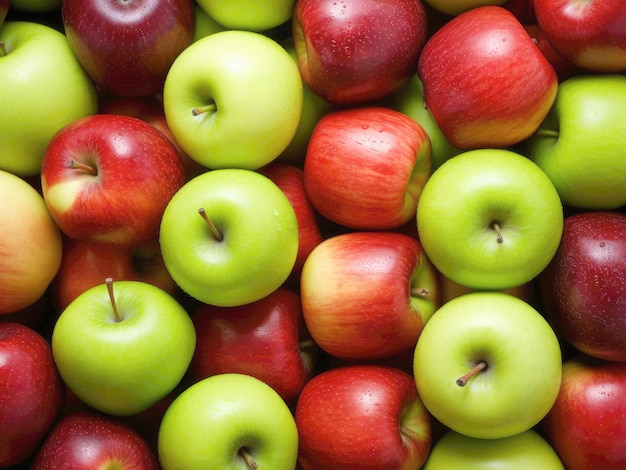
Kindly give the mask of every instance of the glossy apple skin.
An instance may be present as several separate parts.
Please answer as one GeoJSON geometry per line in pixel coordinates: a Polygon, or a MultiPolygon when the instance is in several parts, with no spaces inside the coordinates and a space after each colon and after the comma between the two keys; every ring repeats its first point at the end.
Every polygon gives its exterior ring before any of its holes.
{"type": "Polygon", "coordinates": [[[556,95],[558,82],[555,71],[536,46],[521,24],[512,13],[502,7],[494,6],[484,6],[472,9],[454,18],[433,34],[424,47],[418,63],[418,73],[424,85],[424,98],[427,106],[451,144],[462,149],[505,147],[521,142],[537,129],[550,109],[556,95]]]}
{"type": "Polygon", "coordinates": [[[91,412],[74,412],[63,418],[53,427],[38,451],[32,464],[31,470],[50,470],[64,468],[71,468],[75,470],[89,470],[97,468],[118,468],[126,470],[155,470],[159,468],[156,458],[145,440],[135,430],[113,418],[91,412]]]}
{"type": "Polygon", "coordinates": [[[53,425],[63,406],[63,386],[56,368],[49,343],[39,334],[27,326],[11,322],[0,322],[0,429],[0,466],[8,467],[20,464],[30,457],[53,425]]]}
{"type": "Polygon", "coordinates": [[[299,66],[304,83],[314,92],[332,104],[353,104],[376,100],[389,94],[414,73],[417,59],[425,41],[427,30],[427,22],[425,10],[420,0],[346,0],[339,2],[332,0],[297,0],[292,19],[292,33],[299,66]]]}
{"type": "Polygon", "coordinates": [[[222,373],[239,373],[253,376],[267,383],[287,402],[295,398],[311,375],[300,354],[299,336],[300,324],[303,323],[300,296],[282,287],[260,300],[246,305],[234,307],[218,307],[204,304],[191,316],[196,329],[197,343],[190,367],[190,377],[195,383],[204,378],[222,373]]]}
{"type": "Polygon", "coordinates": [[[555,449],[568,470],[586,470],[590,469],[619,470],[626,468],[626,448],[622,443],[626,442],[626,423],[623,418],[626,414],[626,363],[622,362],[603,361],[583,354],[572,358],[564,363],[561,388],[555,403],[543,421],[543,429],[548,440],[555,449]]]}
{"type": "Polygon", "coordinates": [[[194,2],[190,0],[132,0],[128,1],[108,0],[69,0],[62,3],[62,19],[65,32],[71,47],[79,61],[97,85],[114,94],[122,96],[141,96],[162,91],[165,76],[174,60],[193,40],[195,19],[194,2]]]}
{"type": "Polygon", "coordinates": [[[163,133],[141,119],[119,115],[93,115],[73,122],[56,135],[49,144],[43,158],[41,174],[43,195],[51,214],[61,229],[67,236],[79,240],[130,246],[158,238],[160,222],[164,210],[170,199],[186,181],[186,169],[176,149],[163,133]],[[93,176],[86,171],[71,167],[70,161],[82,162],[96,169],[97,175],[93,176]]]}
{"type": "Polygon", "coordinates": [[[535,23],[531,24],[525,24],[524,27],[542,53],[555,70],[559,83],[574,75],[581,73],[581,70],[560,54],[549,41],[543,31],[538,24],[535,23]]]}
{"type": "Polygon", "coordinates": [[[301,280],[301,301],[305,322],[314,341],[326,352],[339,358],[356,360],[373,359],[399,354],[414,347],[420,332],[439,304],[439,295],[436,273],[416,239],[404,234],[388,232],[352,232],[328,238],[315,248],[305,263],[301,280]],[[427,289],[429,293],[423,296],[411,292],[412,288],[427,289]]]}
{"type": "Polygon", "coordinates": [[[626,70],[626,3],[621,0],[610,0],[579,2],[575,0],[534,0],[534,8],[537,22],[545,33],[546,37],[558,52],[575,65],[594,72],[618,72],[626,70]]]}
{"type": "Polygon", "coordinates": [[[626,255],[626,214],[610,211],[592,211],[573,214],[565,218],[561,243],[551,263],[540,276],[540,290],[546,316],[563,339],[584,353],[607,360],[626,361],[626,255]]]}
{"type": "Polygon", "coordinates": [[[300,438],[298,462],[304,470],[375,469],[421,468],[431,447],[432,440],[430,416],[422,404],[411,375],[393,367],[370,365],[353,365],[335,368],[321,373],[310,380],[305,386],[296,405],[295,418],[300,438]]]}

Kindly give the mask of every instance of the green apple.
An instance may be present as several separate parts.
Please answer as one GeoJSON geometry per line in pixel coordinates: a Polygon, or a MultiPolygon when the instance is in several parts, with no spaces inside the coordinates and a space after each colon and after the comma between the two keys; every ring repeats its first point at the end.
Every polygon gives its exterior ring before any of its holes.
{"type": "Polygon", "coordinates": [[[193,42],[210,35],[228,29],[218,23],[206,13],[207,12],[196,3],[194,7],[195,17],[195,25],[193,42]]]}
{"type": "Polygon", "coordinates": [[[197,2],[207,13],[211,17],[219,23],[230,29],[246,30],[260,32],[282,25],[291,19],[294,7],[295,0],[241,0],[237,1],[227,0],[197,0],[197,2]]]}
{"type": "Polygon", "coordinates": [[[24,12],[41,13],[50,12],[61,9],[62,0],[11,0],[11,8],[24,12]]]}
{"type": "Polygon", "coordinates": [[[163,214],[160,231],[161,250],[166,267],[174,280],[187,294],[204,303],[220,306],[238,306],[260,300],[282,285],[288,277],[295,263],[299,244],[298,226],[294,209],[286,195],[273,181],[256,171],[241,169],[220,169],[206,172],[188,181],[171,199],[163,214]]]}
{"type": "Polygon", "coordinates": [[[447,427],[466,436],[484,439],[499,439],[526,431],[540,422],[554,404],[560,388],[562,363],[560,344],[552,328],[539,312],[527,303],[513,295],[497,292],[474,292],[452,299],[437,310],[425,326],[418,340],[414,354],[414,375],[417,387],[424,404],[434,417],[447,427]]]}
{"type": "Polygon", "coordinates": [[[446,432],[436,443],[433,447],[423,470],[448,470],[452,469],[477,470],[491,469],[524,470],[534,469],[549,470],[564,470],[564,466],[555,451],[545,439],[535,431],[531,429],[509,437],[498,439],[479,439],[470,437],[451,431],[446,432]]]}
{"type": "Polygon", "coordinates": [[[86,404],[105,413],[122,416],[133,415],[150,407],[171,392],[178,384],[187,370],[195,349],[196,337],[193,323],[184,308],[169,294],[157,287],[141,281],[113,281],[108,278],[104,283],[87,290],[74,299],[59,316],[52,333],[52,352],[62,378],[71,391],[86,404]]]}
{"type": "Polygon", "coordinates": [[[581,209],[604,210],[615,209],[626,205],[626,160],[625,156],[626,140],[626,76],[618,74],[589,74],[570,78],[560,83],[553,107],[535,134],[528,139],[525,151],[529,157],[538,164],[554,183],[564,204],[581,209]]]}
{"type": "Polygon", "coordinates": [[[97,113],[97,99],[95,86],[79,64],[63,34],[49,26],[27,21],[7,21],[0,30],[0,39],[7,53],[0,51],[0,81],[3,91],[0,97],[0,141],[2,145],[0,156],[0,168],[18,175],[27,177],[37,175],[40,171],[42,156],[49,141],[62,127],[79,118],[97,113]]]}
{"type": "Polygon", "coordinates": [[[280,396],[266,383],[247,375],[230,373],[211,376],[195,383],[181,393],[166,410],[158,434],[158,454],[163,470],[179,469],[192,470],[204,470],[209,469],[232,470],[256,469],[263,470],[293,470],[296,465],[298,445],[298,433],[292,413],[280,396]]]}
{"type": "Polygon", "coordinates": [[[505,4],[507,0],[423,0],[436,10],[442,13],[455,16],[474,8],[486,5],[501,5],[505,4]]]}
{"type": "Polygon", "coordinates": [[[275,159],[287,146],[295,135],[302,111],[303,87],[298,67],[281,44],[261,34],[248,31],[229,30],[211,34],[194,42],[178,56],[172,65],[166,79],[163,92],[164,107],[168,125],[177,142],[191,158],[207,168],[235,168],[258,169],[275,159]]]}
{"type": "Polygon", "coordinates": [[[548,264],[558,248],[563,228],[563,208],[556,189],[545,173],[533,162],[521,155],[504,149],[477,149],[458,154],[441,165],[426,182],[417,209],[417,227],[420,239],[428,257],[444,276],[461,285],[476,289],[501,290],[519,286],[536,277],[548,264]]]}

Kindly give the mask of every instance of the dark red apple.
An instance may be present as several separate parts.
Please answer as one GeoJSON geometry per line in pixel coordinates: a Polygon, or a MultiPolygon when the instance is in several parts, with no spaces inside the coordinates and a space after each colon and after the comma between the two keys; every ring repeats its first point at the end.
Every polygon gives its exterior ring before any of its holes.
{"type": "Polygon", "coordinates": [[[570,215],[565,218],[560,245],[552,261],[540,276],[540,293],[546,316],[562,338],[580,351],[607,360],[626,361],[626,214],[609,211],[590,211],[570,215]]]}
{"type": "Polygon", "coordinates": [[[536,23],[536,20],[534,12],[534,0],[507,0],[502,6],[508,10],[524,25],[528,24],[532,24],[536,23]]]}
{"type": "Polygon", "coordinates": [[[546,436],[568,470],[623,470],[626,466],[626,368],[626,362],[617,362],[605,361],[584,355],[578,355],[566,361],[563,366],[561,387],[555,403],[542,422],[546,436]]]}
{"type": "Polygon", "coordinates": [[[11,0],[0,0],[0,28],[1,28],[8,13],[8,11],[10,7],[11,0]]]}
{"type": "Polygon", "coordinates": [[[332,104],[356,104],[380,99],[392,93],[414,73],[418,57],[425,40],[428,26],[425,10],[420,0],[298,0],[295,4],[292,23],[292,32],[298,63],[304,82],[312,91],[332,104]]]}
{"type": "Polygon", "coordinates": [[[195,17],[194,2],[189,0],[66,0],[62,4],[62,19],[65,33],[72,49],[83,67],[99,87],[114,94],[124,96],[141,96],[162,91],[165,76],[176,57],[192,42],[194,35],[195,17]]]}
{"type": "Polygon", "coordinates": [[[24,462],[31,457],[56,420],[63,406],[64,388],[54,362],[49,342],[37,332],[24,325],[12,322],[0,322],[0,467],[15,466],[24,462]]]}

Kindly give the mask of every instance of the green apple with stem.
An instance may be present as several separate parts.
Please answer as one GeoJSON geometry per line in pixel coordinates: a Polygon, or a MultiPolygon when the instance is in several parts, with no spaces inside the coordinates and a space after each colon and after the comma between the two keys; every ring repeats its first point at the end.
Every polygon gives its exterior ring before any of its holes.
{"type": "Polygon", "coordinates": [[[183,377],[191,361],[195,349],[196,339],[195,329],[189,315],[176,299],[158,287],[139,281],[115,281],[108,277],[104,283],[85,291],[72,301],[61,313],[54,327],[51,340],[53,356],[62,379],[71,391],[85,403],[95,409],[108,414],[120,416],[134,415],[149,408],[175,389],[183,377]]]}
{"type": "Polygon", "coordinates": [[[560,84],[553,107],[535,134],[527,140],[524,152],[549,176],[557,189],[564,204],[581,209],[610,210],[626,205],[626,160],[625,156],[626,140],[626,77],[622,74],[587,74],[569,78],[560,84]]]}
{"type": "Polygon", "coordinates": [[[428,257],[444,276],[461,285],[476,289],[501,290],[519,286],[533,279],[548,265],[558,248],[563,228],[563,209],[558,193],[548,176],[533,162],[520,154],[505,149],[476,149],[456,155],[439,167],[426,182],[417,209],[417,227],[420,239],[428,257]]]}
{"type": "Polygon", "coordinates": [[[227,30],[208,35],[194,42],[177,57],[167,75],[163,91],[164,108],[168,125],[177,142],[190,157],[207,168],[236,168],[257,169],[271,162],[286,148],[295,135],[302,111],[303,89],[299,69],[287,52],[278,42],[259,33],[237,30],[227,30]]]}
{"type": "Polygon", "coordinates": [[[0,30],[0,81],[3,91],[0,97],[0,140],[2,147],[0,158],[0,168],[20,176],[29,177],[39,174],[43,154],[50,139],[63,127],[76,119],[97,113],[97,99],[95,86],[80,65],[73,53],[65,36],[51,27],[28,21],[7,21],[0,30]]]}
{"type": "Polygon", "coordinates": [[[259,32],[268,30],[282,25],[291,19],[294,7],[295,0],[240,0],[235,2],[231,0],[197,0],[197,2],[215,21],[229,29],[233,29],[253,31],[259,32]]]}
{"type": "Polygon", "coordinates": [[[556,400],[561,382],[562,358],[559,340],[549,324],[540,313],[527,303],[513,295],[497,292],[474,292],[452,299],[437,310],[425,326],[418,340],[414,353],[414,375],[418,391],[426,407],[436,419],[449,428],[464,435],[481,439],[496,439],[508,437],[532,428],[542,420],[556,400]]]}
{"type": "Polygon", "coordinates": [[[469,437],[453,431],[447,431],[436,443],[433,447],[423,470],[446,470],[462,468],[466,470],[483,470],[487,468],[513,470],[539,469],[544,470],[564,470],[565,468],[558,455],[549,443],[535,430],[531,429],[515,435],[499,439],[481,439],[469,437]]]}
{"type": "Polygon", "coordinates": [[[230,373],[211,376],[195,383],[181,393],[166,410],[158,433],[158,454],[163,470],[181,469],[192,470],[218,469],[223,470],[293,470],[296,465],[298,446],[298,433],[292,412],[277,392],[264,382],[249,375],[230,373]]]}
{"type": "Polygon", "coordinates": [[[294,209],[286,195],[272,180],[256,171],[234,168],[207,171],[190,180],[173,196],[163,214],[160,230],[160,243],[165,266],[178,286],[193,298],[208,304],[227,307],[250,303],[269,295],[286,281],[296,261],[299,243],[298,225],[294,209]]]}

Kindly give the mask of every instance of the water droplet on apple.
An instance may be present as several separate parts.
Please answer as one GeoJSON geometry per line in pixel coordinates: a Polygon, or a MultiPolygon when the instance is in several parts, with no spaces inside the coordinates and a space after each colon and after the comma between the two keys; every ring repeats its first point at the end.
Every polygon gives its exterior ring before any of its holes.
{"type": "Polygon", "coordinates": [[[605,247],[605,242],[600,242],[599,246],[602,248],[605,247]]]}
{"type": "Polygon", "coordinates": [[[352,54],[352,51],[350,46],[345,46],[344,49],[344,51],[347,57],[350,58],[352,54]]]}
{"type": "Polygon", "coordinates": [[[364,125],[363,124],[362,129],[364,129],[364,130],[369,128],[369,126],[368,125],[364,125]]]}

